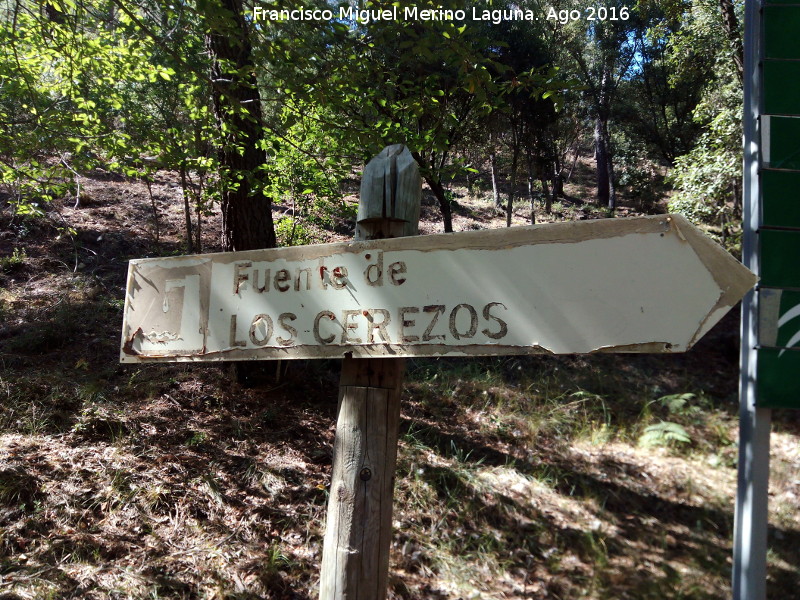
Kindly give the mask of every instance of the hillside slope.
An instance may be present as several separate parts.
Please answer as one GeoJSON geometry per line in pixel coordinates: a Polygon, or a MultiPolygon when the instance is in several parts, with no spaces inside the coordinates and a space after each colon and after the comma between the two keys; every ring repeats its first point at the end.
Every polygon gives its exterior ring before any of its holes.
{"type": "MultiPolygon", "coordinates": [[[[56,204],[38,221],[2,214],[0,235],[0,598],[274,598],[315,599],[331,464],[339,368],[338,361],[302,361],[266,366],[258,385],[246,389],[232,382],[230,368],[211,365],[120,366],[118,354],[126,260],[182,252],[182,202],[176,176],[161,173],[150,198],[144,185],[99,174],[87,182],[81,208],[56,204]],[[158,240],[152,212],[158,212],[158,240]]],[[[738,326],[735,310],[690,352],[680,355],[533,357],[409,360],[403,400],[389,597],[409,599],[719,599],[728,598],[737,442],[738,326]],[[664,421],[673,429],[646,429],[664,421]]],[[[771,463],[770,598],[800,598],[800,443],[798,413],[776,411],[771,463]]],[[[456,230],[500,226],[505,218],[495,213],[488,194],[456,190],[456,230]]],[[[330,231],[310,230],[315,241],[345,240],[350,237],[353,197],[330,231]]],[[[590,204],[564,201],[551,219],[593,218],[590,204]]],[[[206,251],[218,250],[216,214],[204,226],[206,251]]],[[[435,204],[428,199],[423,209],[424,233],[437,231],[435,204]]],[[[529,207],[520,202],[514,224],[527,223],[529,207]]]]}

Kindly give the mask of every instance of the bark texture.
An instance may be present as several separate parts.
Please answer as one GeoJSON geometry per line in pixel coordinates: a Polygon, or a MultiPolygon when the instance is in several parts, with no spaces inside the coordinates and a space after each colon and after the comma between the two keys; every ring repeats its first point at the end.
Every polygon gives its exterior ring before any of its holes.
{"type": "Polygon", "coordinates": [[[720,5],[724,29],[727,37],[731,44],[732,48],[732,56],[736,69],[738,80],[741,85],[744,79],[744,55],[743,42],[738,20],[732,0],[720,0],[720,5]]]}
{"type": "Polygon", "coordinates": [[[206,45],[212,57],[212,90],[214,110],[221,137],[219,156],[223,188],[221,203],[223,222],[222,240],[225,251],[234,251],[275,247],[276,241],[271,211],[271,199],[264,194],[265,177],[259,169],[265,162],[265,153],[256,146],[262,135],[263,121],[247,22],[244,17],[241,0],[220,0],[222,11],[220,16],[216,15],[206,39],[206,45]]]}

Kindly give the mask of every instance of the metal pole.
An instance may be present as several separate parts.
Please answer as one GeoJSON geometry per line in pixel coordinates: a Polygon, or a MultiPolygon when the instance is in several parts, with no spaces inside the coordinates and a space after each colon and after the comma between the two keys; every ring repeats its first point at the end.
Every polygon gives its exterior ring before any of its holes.
{"type": "MultiPolygon", "coordinates": [[[[740,375],[740,426],[738,482],[734,531],[734,558],[732,578],[734,600],[766,600],[766,572],[769,464],[771,409],[756,408],[756,371],[758,336],[758,291],[751,291],[745,297],[742,304],[740,375]]],[[[760,226],[760,190],[759,173],[760,147],[759,130],[762,101],[761,89],[762,7],[761,0],[746,0],[744,49],[745,63],[743,134],[744,141],[743,206],[743,264],[759,275],[758,231],[760,226]]]]}

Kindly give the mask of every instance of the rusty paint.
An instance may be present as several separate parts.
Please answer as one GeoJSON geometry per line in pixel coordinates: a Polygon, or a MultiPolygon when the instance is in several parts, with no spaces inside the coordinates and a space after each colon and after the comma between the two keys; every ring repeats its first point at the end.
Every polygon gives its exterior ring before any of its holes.
{"type": "MultiPolygon", "coordinates": [[[[277,359],[340,358],[344,357],[373,358],[392,356],[407,356],[407,346],[396,344],[377,343],[372,345],[363,345],[346,347],[335,345],[317,346],[268,347],[262,352],[254,352],[250,349],[228,348],[207,352],[203,356],[199,353],[185,354],[159,354],[155,353],[140,357],[136,362],[208,362],[277,359]]],[[[455,356],[497,356],[520,355],[555,355],[552,351],[540,346],[519,347],[521,346],[492,345],[489,349],[478,346],[463,346],[455,348],[443,344],[419,344],[415,347],[424,351],[417,355],[434,357],[455,356]]],[[[610,347],[597,349],[591,352],[664,352],[663,345],[636,345],[629,347],[610,347]]]]}
{"type": "Polygon", "coordinates": [[[672,349],[672,345],[664,342],[648,342],[648,343],[624,345],[606,346],[599,347],[591,352],[591,354],[600,353],[673,353],[677,351],[672,349]]]}
{"type": "Polygon", "coordinates": [[[137,336],[143,334],[143,330],[140,326],[133,334],[130,338],[127,339],[123,345],[122,351],[126,354],[132,356],[137,356],[139,353],[133,349],[133,344],[137,336]]]}

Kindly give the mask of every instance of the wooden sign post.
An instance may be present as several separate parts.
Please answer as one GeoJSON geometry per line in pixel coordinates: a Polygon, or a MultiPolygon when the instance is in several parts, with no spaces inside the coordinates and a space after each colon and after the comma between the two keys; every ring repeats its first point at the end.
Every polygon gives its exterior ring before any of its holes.
{"type": "MultiPolygon", "coordinates": [[[[320,600],[382,600],[386,594],[390,546],[392,535],[392,506],[402,384],[405,358],[361,358],[345,357],[341,374],[334,457],[321,571],[320,600]]],[[[379,239],[417,235],[421,200],[421,180],[415,160],[404,145],[395,145],[386,148],[366,166],[362,180],[355,240],[379,239]]],[[[384,277],[383,266],[376,263],[374,278],[384,277]]]]}
{"type": "Polygon", "coordinates": [[[122,363],[328,358],[343,357],[332,477],[320,583],[322,600],[382,600],[386,595],[392,516],[392,499],[404,357],[590,353],[597,352],[681,352],[688,349],[755,285],[755,276],[679,214],[552,224],[417,237],[421,190],[417,165],[404,145],[387,147],[364,168],[355,242],[203,255],[133,260],[129,264],[120,357],[122,363]]]}

